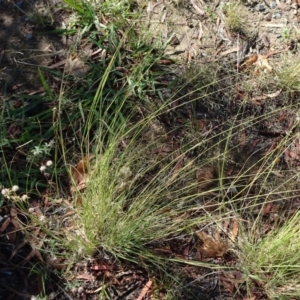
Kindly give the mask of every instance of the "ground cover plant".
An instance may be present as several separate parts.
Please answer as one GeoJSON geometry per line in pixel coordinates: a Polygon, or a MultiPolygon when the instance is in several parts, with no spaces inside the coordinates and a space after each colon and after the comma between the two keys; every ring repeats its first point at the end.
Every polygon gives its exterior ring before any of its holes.
{"type": "MultiPolygon", "coordinates": [[[[1,274],[1,297],[16,299],[35,297],[43,299],[232,299],[299,299],[298,257],[299,247],[298,226],[299,210],[299,135],[299,85],[297,76],[298,54],[289,44],[277,51],[259,52],[236,48],[221,53],[221,58],[233,53],[234,60],[215,60],[216,54],[209,60],[199,60],[190,42],[183,61],[175,60],[166,54],[177,43],[175,34],[160,35],[151,31],[151,18],[159,4],[122,1],[96,2],[67,1],[59,4],[59,12],[67,17],[64,29],[46,28],[48,34],[62,34],[69,48],[65,55],[55,54],[47,64],[36,68],[41,89],[13,93],[7,89],[2,91],[1,162],[1,274]],[[146,10],[146,25],[141,21],[146,10]]],[[[253,41],[254,35],[243,26],[238,12],[245,8],[245,3],[232,1],[213,9],[192,1],[191,6],[197,13],[225,26],[223,33],[235,35],[238,40],[244,35],[253,41]]],[[[185,1],[174,5],[181,10],[185,1]]]]}

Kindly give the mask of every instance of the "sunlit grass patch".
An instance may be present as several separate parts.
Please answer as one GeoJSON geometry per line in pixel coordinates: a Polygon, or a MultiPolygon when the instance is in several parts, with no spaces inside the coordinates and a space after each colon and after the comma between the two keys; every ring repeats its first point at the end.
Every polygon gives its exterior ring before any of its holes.
{"type": "Polygon", "coordinates": [[[225,17],[225,23],[227,28],[232,31],[237,32],[243,32],[244,29],[245,31],[244,21],[241,16],[242,7],[239,1],[232,1],[223,5],[223,10],[225,17]]]}
{"type": "Polygon", "coordinates": [[[300,89],[300,82],[298,74],[299,74],[300,60],[299,56],[298,58],[292,57],[289,53],[285,53],[281,55],[281,60],[276,69],[276,75],[274,79],[275,81],[282,89],[287,90],[290,92],[298,92],[300,89]]]}
{"type": "Polygon", "coordinates": [[[264,284],[266,292],[271,299],[289,299],[292,297],[299,297],[299,290],[300,286],[299,277],[300,266],[298,262],[298,255],[300,246],[299,229],[299,211],[292,216],[284,221],[281,227],[272,229],[265,237],[259,238],[254,232],[247,237],[242,246],[245,258],[245,267],[252,276],[264,284]]]}

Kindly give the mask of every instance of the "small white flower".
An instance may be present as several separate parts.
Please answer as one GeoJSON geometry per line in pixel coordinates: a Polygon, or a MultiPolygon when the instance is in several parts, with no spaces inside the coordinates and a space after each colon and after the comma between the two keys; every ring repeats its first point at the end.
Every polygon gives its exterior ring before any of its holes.
{"type": "Polygon", "coordinates": [[[53,162],[50,160],[49,159],[46,163],[46,166],[50,167],[51,165],[52,167],[53,162]]]}
{"type": "Polygon", "coordinates": [[[43,215],[42,214],[39,218],[39,220],[41,223],[45,223],[46,221],[46,217],[43,215]]]}
{"type": "Polygon", "coordinates": [[[119,172],[120,176],[127,178],[131,176],[132,174],[131,170],[130,169],[128,166],[123,166],[120,170],[119,172]]]}
{"type": "Polygon", "coordinates": [[[31,207],[28,209],[29,213],[34,213],[35,211],[36,210],[32,207],[31,207]]]}
{"type": "Polygon", "coordinates": [[[9,193],[9,189],[5,188],[1,190],[1,194],[4,196],[7,196],[9,193]]]}
{"type": "Polygon", "coordinates": [[[19,186],[15,185],[12,187],[12,191],[15,192],[17,192],[19,190],[19,186]]]}
{"type": "Polygon", "coordinates": [[[51,148],[53,148],[55,146],[55,142],[53,138],[52,141],[51,139],[49,143],[47,143],[45,144],[51,148]]]}
{"type": "Polygon", "coordinates": [[[46,166],[44,165],[43,164],[40,168],[41,173],[42,173],[46,170],[46,166]]]}
{"type": "Polygon", "coordinates": [[[21,200],[24,201],[28,200],[30,198],[25,194],[21,196],[21,200]]]}

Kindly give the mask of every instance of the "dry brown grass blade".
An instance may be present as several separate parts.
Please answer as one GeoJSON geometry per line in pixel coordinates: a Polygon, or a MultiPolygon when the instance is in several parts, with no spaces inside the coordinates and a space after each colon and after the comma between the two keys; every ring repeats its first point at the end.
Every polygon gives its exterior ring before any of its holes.
{"type": "Polygon", "coordinates": [[[205,13],[205,11],[199,8],[197,4],[196,4],[194,0],[190,0],[191,3],[194,8],[199,15],[203,16],[205,13]]]}
{"type": "Polygon", "coordinates": [[[0,229],[0,233],[3,233],[8,227],[11,222],[11,219],[10,218],[6,218],[6,219],[2,224],[0,229]]]}
{"type": "Polygon", "coordinates": [[[32,248],[31,252],[25,257],[22,263],[25,263],[29,261],[32,257],[36,257],[39,261],[44,262],[44,261],[40,252],[30,243],[30,244],[32,248]]]}
{"type": "Polygon", "coordinates": [[[26,245],[26,241],[22,241],[14,250],[8,260],[8,262],[11,261],[12,258],[17,254],[20,249],[26,245]]]}
{"type": "MultiPolygon", "coordinates": [[[[23,298],[22,299],[26,298],[27,299],[32,299],[32,296],[29,294],[25,292],[20,292],[11,287],[7,285],[6,284],[5,288],[14,294],[19,296],[23,298]]],[[[14,295],[13,295],[11,299],[14,299],[15,298],[14,295]]]]}

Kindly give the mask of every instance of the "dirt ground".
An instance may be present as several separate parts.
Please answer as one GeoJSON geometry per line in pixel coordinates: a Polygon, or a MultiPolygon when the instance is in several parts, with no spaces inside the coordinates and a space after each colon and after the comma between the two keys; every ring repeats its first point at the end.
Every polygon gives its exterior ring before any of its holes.
{"type": "MultiPolygon", "coordinates": [[[[149,27],[149,31],[158,33],[166,41],[171,40],[167,49],[167,55],[183,63],[196,62],[206,63],[216,61],[232,65],[237,61],[241,61],[252,53],[266,54],[283,49],[288,45],[295,51],[300,36],[299,13],[296,1],[245,1],[238,12],[243,23],[241,32],[231,32],[226,26],[224,11],[227,1],[192,1],[180,0],[176,1],[143,2],[144,16],[143,20],[149,27]]],[[[65,57],[70,41],[50,33],[56,29],[61,29],[64,21],[70,15],[64,11],[60,0],[46,1],[23,0],[16,2],[5,0],[1,2],[0,21],[1,26],[0,31],[0,61],[1,71],[0,75],[1,89],[1,94],[14,92],[18,92],[21,87],[37,88],[41,84],[37,74],[37,66],[48,66],[54,63],[56,54],[65,57]]]]}
{"type": "MultiPolygon", "coordinates": [[[[150,32],[157,32],[165,41],[169,41],[166,54],[170,57],[182,62],[183,65],[190,62],[207,63],[216,61],[232,66],[237,61],[241,61],[253,53],[267,54],[285,49],[289,45],[291,50],[296,51],[300,35],[299,18],[299,12],[296,2],[288,1],[244,1],[238,14],[243,23],[241,32],[232,32],[227,27],[224,11],[227,1],[199,2],[181,0],[183,1],[173,1],[143,2],[144,12],[143,20],[148,26],[150,32]]],[[[64,22],[70,15],[63,10],[61,1],[40,1],[28,0],[15,2],[6,0],[1,2],[0,21],[0,43],[1,47],[0,58],[1,69],[0,78],[2,95],[17,92],[27,86],[31,88],[39,88],[40,82],[37,72],[37,66],[49,66],[55,63],[55,56],[66,57],[69,41],[65,38],[60,38],[50,32],[56,29],[61,29],[64,22]]],[[[272,57],[272,64],[276,64],[276,57],[272,57]]]]}
{"type": "MultiPolygon", "coordinates": [[[[168,45],[166,51],[167,56],[175,60],[178,73],[184,73],[186,65],[194,64],[200,67],[214,62],[226,67],[233,73],[240,72],[239,67],[254,54],[268,55],[268,64],[259,72],[263,72],[270,68],[275,69],[280,61],[279,53],[286,53],[291,62],[297,57],[300,38],[300,11],[296,1],[288,0],[262,1],[248,0],[242,1],[238,14],[243,22],[239,31],[229,30],[224,9],[229,1],[179,0],[163,1],[146,1],[138,2],[138,6],[143,9],[143,22],[147,25],[149,31],[158,33],[168,45]]],[[[49,67],[55,65],[57,56],[61,60],[67,58],[72,41],[54,34],[54,31],[62,28],[65,20],[71,15],[64,9],[60,0],[39,1],[31,0],[9,1],[5,0],[0,2],[0,99],[15,99],[16,94],[23,93],[31,94],[43,88],[38,73],[38,66],[49,67]]],[[[105,276],[118,283],[109,290],[115,299],[136,299],[149,279],[144,269],[113,267],[106,261],[94,261],[77,262],[75,273],[82,274],[87,270],[92,270],[93,274],[105,270],[105,276]]],[[[13,276],[2,266],[0,270],[4,275],[0,282],[0,299],[28,299],[28,294],[20,291],[31,285],[33,293],[40,289],[38,279],[28,283],[21,272],[13,276]],[[11,286],[8,292],[3,286],[10,282],[11,286]],[[23,288],[17,292],[20,281],[23,288]]],[[[194,293],[199,295],[199,299],[232,299],[232,295],[218,289],[217,277],[207,274],[201,288],[197,287],[197,278],[206,272],[201,269],[197,275],[192,267],[186,267],[183,271],[187,276],[187,284],[194,293]]],[[[101,289],[101,280],[94,281],[89,278],[76,278],[85,280],[80,287],[75,286],[66,293],[63,289],[54,288],[47,299],[98,299],[99,288],[101,289]]],[[[284,129],[281,124],[273,124],[279,135],[284,129]]],[[[256,299],[267,299],[263,292],[259,291],[256,299]]],[[[263,95],[253,93],[254,101],[263,95]]],[[[29,255],[31,250],[25,249],[23,256],[29,255]]],[[[268,92],[270,99],[276,91],[268,92]]],[[[268,143],[265,147],[271,147],[271,142],[262,141],[268,143]]],[[[195,299],[185,294],[185,299],[195,299]]],[[[241,275],[231,272],[233,277],[241,275]]],[[[273,102],[281,102],[280,97],[273,102]]],[[[54,282],[58,278],[52,274],[54,282]]],[[[225,108],[222,113],[226,119],[225,108]]],[[[206,108],[205,113],[210,113],[206,108]]]]}

